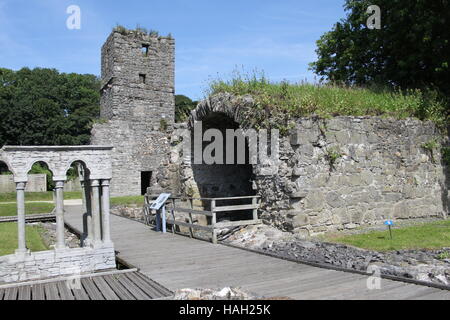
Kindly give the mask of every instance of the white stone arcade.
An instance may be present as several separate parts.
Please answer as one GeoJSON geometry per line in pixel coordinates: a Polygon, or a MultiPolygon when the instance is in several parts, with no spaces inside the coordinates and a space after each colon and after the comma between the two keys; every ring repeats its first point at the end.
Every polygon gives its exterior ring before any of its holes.
{"type": "Polygon", "coordinates": [[[18,247],[14,255],[0,257],[0,281],[10,281],[25,280],[58,275],[69,274],[74,271],[73,264],[78,265],[77,272],[87,272],[102,269],[115,268],[114,250],[110,232],[110,182],[112,175],[110,155],[112,146],[4,146],[0,151],[0,161],[4,162],[12,173],[16,184],[17,200],[18,234],[18,247]],[[33,165],[38,162],[44,162],[53,173],[53,179],[55,183],[56,203],[55,213],[56,217],[57,239],[54,252],[48,251],[32,253],[26,248],[25,207],[25,187],[28,180],[28,173],[33,165]],[[75,163],[77,164],[83,189],[83,210],[80,214],[84,227],[82,241],[82,248],[70,249],[66,247],[64,235],[64,184],[67,179],[67,170],[75,163]],[[54,272],[43,272],[41,268],[52,270],[54,272]]]}

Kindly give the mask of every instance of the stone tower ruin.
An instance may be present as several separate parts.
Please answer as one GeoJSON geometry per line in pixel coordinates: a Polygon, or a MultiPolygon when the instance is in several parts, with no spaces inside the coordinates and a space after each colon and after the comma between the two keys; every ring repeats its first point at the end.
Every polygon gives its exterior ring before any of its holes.
{"type": "Polygon", "coordinates": [[[167,161],[167,154],[169,146],[167,135],[167,131],[173,127],[175,107],[174,96],[174,59],[175,41],[170,37],[163,37],[138,30],[127,30],[123,28],[116,28],[110,35],[103,46],[101,52],[101,119],[100,123],[95,124],[92,131],[91,144],[109,144],[114,147],[112,157],[113,177],[114,181],[111,192],[113,196],[143,194],[148,186],[160,186],[164,178],[161,174],[161,169],[167,161]]]}

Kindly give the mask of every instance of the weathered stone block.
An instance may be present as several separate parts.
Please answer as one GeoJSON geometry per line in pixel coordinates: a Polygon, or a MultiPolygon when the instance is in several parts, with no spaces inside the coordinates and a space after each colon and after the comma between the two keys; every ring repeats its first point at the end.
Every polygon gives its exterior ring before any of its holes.
{"type": "Polygon", "coordinates": [[[318,192],[310,192],[305,199],[306,203],[306,207],[307,209],[311,209],[319,211],[324,207],[325,199],[324,194],[320,191],[316,191],[318,192]]]}

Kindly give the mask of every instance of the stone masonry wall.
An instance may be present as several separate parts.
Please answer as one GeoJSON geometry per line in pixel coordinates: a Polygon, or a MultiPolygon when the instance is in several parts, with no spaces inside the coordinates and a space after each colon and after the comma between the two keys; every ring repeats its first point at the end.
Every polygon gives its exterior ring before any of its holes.
{"type": "Polygon", "coordinates": [[[25,255],[15,254],[0,257],[0,283],[5,282],[14,282],[48,278],[67,275],[74,276],[78,274],[88,273],[100,270],[111,269],[115,269],[116,267],[114,247],[94,248],[84,247],[82,248],[76,248],[35,252],[25,255]]]}
{"type": "Polygon", "coordinates": [[[161,170],[167,162],[169,143],[168,133],[174,128],[174,40],[170,38],[151,36],[131,31],[125,34],[113,31],[102,48],[102,80],[101,103],[101,116],[104,122],[95,124],[92,133],[91,144],[109,144],[114,146],[112,157],[113,167],[113,182],[111,186],[111,192],[112,196],[127,195],[137,195],[141,193],[141,172],[152,171],[152,185],[156,188],[164,188],[165,183],[165,177],[161,170]]]}
{"type": "MultiPolygon", "coordinates": [[[[28,182],[25,191],[28,192],[43,192],[47,191],[47,176],[44,174],[28,174],[28,182]]],[[[16,191],[16,185],[14,181],[12,173],[11,175],[0,175],[0,193],[11,193],[16,191]]]]}
{"type": "MultiPolygon", "coordinates": [[[[337,117],[326,119],[309,117],[296,119],[294,128],[286,137],[280,137],[280,154],[278,160],[265,165],[257,164],[252,167],[252,188],[261,198],[260,216],[265,222],[283,230],[296,232],[308,236],[366,225],[382,223],[386,219],[411,219],[429,217],[447,218],[448,209],[449,169],[444,163],[439,148],[428,150],[423,145],[435,140],[448,145],[448,138],[440,133],[433,123],[412,119],[401,120],[378,117],[337,117]]],[[[249,96],[239,98],[228,94],[220,94],[203,100],[191,114],[190,127],[210,113],[220,113],[239,123],[247,109],[252,107],[253,99],[249,96]]],[[[196,177],[188,155],[183,155],[179,146],[181,154],[176,158],[180,160],[181,189],[186,193],[192,189],[196,195],[203,187],[204,182],[196,177]]],[[[217,176],[210,183],[219,183],[227,178],[217,176]]]]}
{"type": "Polygon", "coordinates": [[[402,219],[432,217],[446,217],[449,185],[448,169],[441,163],[441,155],[438,149],[433,150],[433,155],[422,146],[426,143],[439,137],[439,132],[432,123],[412,119],[398,120],[374,117],[338,117],[330,119],[305,118],[297,120],[297,125],[289,137],[282,139],[280,144],[280,161],[275,164],[277,174],[256,177],[256,187],[263,200],[263,218],[282,229],[312,235],[324,232],[355,228],[362,225],[380,223],[386,219],[402,219]]]}

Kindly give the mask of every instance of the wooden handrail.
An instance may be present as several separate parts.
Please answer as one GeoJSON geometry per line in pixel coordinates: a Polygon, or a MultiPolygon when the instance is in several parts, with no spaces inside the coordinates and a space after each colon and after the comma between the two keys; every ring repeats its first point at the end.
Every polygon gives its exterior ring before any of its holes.
{"type": "Polygon", "coordinates": [[[207,211],[197,210],[186,208],[174,207],[173,210],[186,213],[197,214],[208,216],[212,216],[212,212],[211,211],[207,211]]]}
{"type": "Polygon", "coordinates": [[[246,205],[238,205],[222,206],[216,207],[214,211],[217,212],[232,211],[245,210],[249,210],[258,209],[258,205],[250,204],[246,205]]]}
{"type": "MultiPolygon", "coordinates": [[[[258,211],[260,203],[260,196],[239,196],[237,197],[204,198],[198,198],[170,197],[166,202],[166,204],[170,203],[173,205],[169,209],[171,212],[171,218],[166,219],[167,223],[172,225],[172,232],[175,233],[175,226],[177,225],[189,228],[189,233],[190,237],[194,237],[193,229],[197,229],[212,232],[212,242],[217,244],[217,230],[221,228],[257,224],[262,223],[258,218],[258,211]],[[229,211],[240,211],[243,210],[251,210],[252,215],[249,220],[217,222],[217,213],[229,211]],[[194,224],[192,215],[194,214],[203,215],[211,218],[210,220],[210,224],[206,226],[194,224]],[[244,200],[246,199],[251,200],[251,204],[245,204],[221,206],[216,206],[216,201],[239,200],[244,200]],[[194,200],[210,201],[210,210],[195,210],[193,204],[194,200]],[[175,204],[176,199],[186,200],[190,202],[190,208],[177,207],[175,204]],[[175,216],[175,212],[188,213],[187,222],[176,220],[175,216]]],[[[151,202],[150,197],[157,197],[152,195],[146,195],[145,200],[144,210],[149,210],[150,202],[151,202]]]]}

